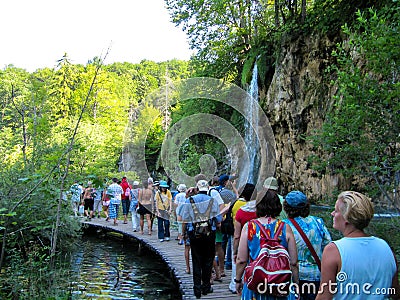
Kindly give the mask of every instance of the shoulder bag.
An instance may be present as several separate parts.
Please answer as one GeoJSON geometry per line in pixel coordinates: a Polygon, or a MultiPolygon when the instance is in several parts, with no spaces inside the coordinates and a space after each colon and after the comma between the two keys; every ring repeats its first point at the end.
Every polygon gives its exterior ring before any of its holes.
{"type": "Polygon", "coordinates": [[[290,218],[289,219],[295,227],[300,234],[307,246],[317,265],[319,270],[321,271],[321,262],[316,252],[308,238],[297,222],[294,219],[290,218]]]}

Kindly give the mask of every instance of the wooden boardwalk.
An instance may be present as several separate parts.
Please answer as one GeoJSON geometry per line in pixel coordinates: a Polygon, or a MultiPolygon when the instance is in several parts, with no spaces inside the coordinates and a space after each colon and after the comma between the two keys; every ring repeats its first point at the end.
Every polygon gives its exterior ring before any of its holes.
{"type": "MultiPolygon", "coordinates": [[[[179,284],[180,291],[184,300],[188,299],[196,299],[193,292],[193,283],[192,274],[185,274],[186,267],[184,257],[184,245],[179,245],[175,239],[177,236],[177,230],[171,226],[171,240],[169,241],[159,242],[157,235],[157,224],[152,225],[154,230],[152,235],[148,235],[146,228],[144,235],[143,235],[138,232],[133,232],[131,220],[125,225],[120,219],[117,227],[110,222],[106,222],[104,218],[96,219],[95,218],[90,221],[84,221],[84,224],[102,229],[108,231],[118,232],[126,236],[134,238],[159,255],[166,262],[170,269],[172,274],[176,279],[179,284]]],[[[225,270],[226,276],[222,278],[222,283],[214,281],[213,288],[213,293],[201,296],[201,299],[228,299],[237,300],[241,298],[239,296],[231,293],[228,288],[231,276],[231,270],[225,270]]],[[[145,223],[145,229],[147,226],[146,221],[145,223]]]]}

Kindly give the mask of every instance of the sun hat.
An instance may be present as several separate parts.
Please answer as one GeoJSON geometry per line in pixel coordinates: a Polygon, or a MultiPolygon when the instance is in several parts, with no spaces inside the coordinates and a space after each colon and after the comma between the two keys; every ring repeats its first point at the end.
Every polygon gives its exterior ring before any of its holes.
{"type": "Polygon", "coordinates": [[[133,181],[132,185],[134,186],[138,186],[139,185],[139,181],[133,181]]]}
{"type": "Polygon", "coordinates": [[[177,186],[177,190],[180,192],[184,192],[188,189],[187,188],[185,184],[180,184],[177,186]]]}
{"type": "Polygon", "coordinates": [[[265,179],[263,186],[264,188],[274,190],[278,190],[278,182],[276,178],[272,177],[267,177],[269,178],[265,179]]]}
{"type": "Polygon", "coordinates": [[[288,205],[292,207],[303,207],[307,202],[307,198],[305,194],[299,191],[291,191],[286,195],[285,199],[288,205]]]}
{"type": "Polygon", "coordinates": [[[154,181],[153,184],[153,186],[159,186],[160,182],[159,184],[159,181],[154,181]]]}
{"type": "Polygon", "coordinates": [[[209,190],[209,186],[207,181],[205,180],[200,180],[196,183],[198,184],[196,185],[199,191],[207,191],[209,190]]]}
{"type": "Polygon", "coordinates": [[[168,188],[169,186],[166,181],[161,180],[159,183],[160,188],[161,187],[168,188]]]}

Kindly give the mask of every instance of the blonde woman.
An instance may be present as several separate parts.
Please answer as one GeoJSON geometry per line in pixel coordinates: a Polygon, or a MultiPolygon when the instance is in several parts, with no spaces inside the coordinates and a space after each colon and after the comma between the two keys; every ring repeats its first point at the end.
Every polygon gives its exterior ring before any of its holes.
{"type": "Polygon", "coordinates": [[[374,211],[371,201],[363,194],[352,191],[345,191],[338,196],[334,210],[331,214],[333,218],[333,228],[340,231],[344,237],[327,245],[324,250],[322,258],[322,266],[320,292],[317,296],[317,300],[334,299],[350,299],[354,300],[369,299],[385,299],[389,297],[393,299],[399,299],[399,289],[398,270],[395,256],[387,243],[382,239],[368,235],[364,231],[373,217],[374,211]],[[395,296],[393,292],[392,287],[395,288],[395,296]]]}

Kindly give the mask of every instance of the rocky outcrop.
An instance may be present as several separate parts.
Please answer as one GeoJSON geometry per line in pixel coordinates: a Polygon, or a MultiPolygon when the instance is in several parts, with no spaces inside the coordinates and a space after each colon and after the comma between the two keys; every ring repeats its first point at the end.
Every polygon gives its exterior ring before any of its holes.
{"type": "Polygon", "coordinates": [[[316,154],[312,142],[307,138],[313,135],[313,131],[320,128],[330,103],[331,96],[335,91],[335,87],[327,84],[329,80],[326,70],[332,61],[331,54],[337,41],[331,40],[327,37],[315,36],[302,36],[283,45],[280,55],[280,59],[276,66],[272,80],[268,87],[261,91],[260,99],[261,104],[269,119],[275,135],[276,145],[276,175],[281,184],[281,193],[285,194],[294,189],[302,190],[314,201],[324,203],[336,188],[340,190],[346,188],[346,182],[338,176],[324,175],[319,174],[311,169],[308,161],[309,155],[316,154]]]}

